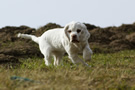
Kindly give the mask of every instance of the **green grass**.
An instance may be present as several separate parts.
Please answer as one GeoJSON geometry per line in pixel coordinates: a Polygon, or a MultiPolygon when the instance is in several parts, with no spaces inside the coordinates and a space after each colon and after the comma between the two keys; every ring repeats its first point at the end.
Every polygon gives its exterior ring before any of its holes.
{"type": "Polygon", "coordinates": [[[117,53],[109,54],[93,54],[92,57],[92,61],[87,63],[93,67],[89,68],[85,67],[81,65],[77,66],[73,65],[66,55],[63,59],[64,63],[64,66],[61,66],[55,67],[52,65],[48,67],[44,65],[44,60],[40,58],[35,57],[26,59],[21,59],[19,60],[23,63],[14,68],[10,67],[10,69],[0,66],[0,90],[2,89],[7,90],[109,90],[127,90],[131,89],[134,90],[135,88],[135,53],[134,49],[129,51],[122,51],[117,53]],[[41,83],[39,83],[21,80],[10,80],[11,76],[18,76],[31,79],[41,83]]]}

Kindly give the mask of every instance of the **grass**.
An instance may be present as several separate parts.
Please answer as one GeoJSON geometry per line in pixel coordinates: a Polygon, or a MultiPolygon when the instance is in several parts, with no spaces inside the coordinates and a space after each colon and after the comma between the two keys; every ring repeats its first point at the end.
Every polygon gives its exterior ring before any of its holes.
{"type": "Polygon", "coordinates": [[[130,90],[134,90],[135,88],[135,51],[133,50],[126,50],[128,51],[123,51],[115,53],[109,54],[93,54],[92,57],[92,61],[87,63],[93,67],[89,68],[85,67],[81,65],[77,66],[73,65],[66,56],[63,58],[64,64],[64,66],[61,66],[55,67],[52,65],[48,67],[44,65],[44,63],[43,59],[36,57],[25,59],[21,59],[19,60],[23,63],[13,68],[12,67],[8,68],[6,68],[2,66],[0,66],[0,90],[50,90],[130,90]],[[18,76],[31,79],[31,80],[35,80],[37,82],[33,82],[21,80],[10,80],[11,76],[18,76]]]}

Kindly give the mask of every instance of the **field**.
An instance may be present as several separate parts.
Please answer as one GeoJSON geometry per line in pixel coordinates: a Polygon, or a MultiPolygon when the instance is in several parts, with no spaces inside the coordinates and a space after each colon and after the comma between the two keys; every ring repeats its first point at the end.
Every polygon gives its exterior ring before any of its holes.
{"type": "Polygon", "coordinates": [[[127,51],[122,51],[114,53],[102,54],[93,54],[92,57],[92,61],[87,63],[89,63],[92,67],[91,68],[85,67],[81,65],[76,66],[72,64],[66,56],[63,58],[64,64],[64,66],[62,66],[54,67],[53,65],[48,67],[44,65],[44,60],[41,58],[35,57],[23,59],[18,60],[22,62],[23,63],[16,65],[18,66],[5,66],[1,65],[0,68],[0,90],[124,90],[135,89],[135,50],[125,50],[127,51]],[[16,76],[30,79],[31,80],[26,80],[21,78],[13,79],[13,80],[10,78],[14,76],[16,76]],[[30,81],[33,80],[35,81],[30,81]]]}

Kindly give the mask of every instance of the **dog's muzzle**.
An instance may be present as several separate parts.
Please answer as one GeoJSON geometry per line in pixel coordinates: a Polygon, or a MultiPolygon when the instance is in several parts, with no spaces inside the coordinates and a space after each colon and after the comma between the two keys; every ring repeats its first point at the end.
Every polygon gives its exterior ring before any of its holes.
{"type": "Polygon", "coordinates": [[[77,35],[72,35],[72,39],[71,42],[75,43],[79,43],[79,40],[77,39],[77,35]]]}

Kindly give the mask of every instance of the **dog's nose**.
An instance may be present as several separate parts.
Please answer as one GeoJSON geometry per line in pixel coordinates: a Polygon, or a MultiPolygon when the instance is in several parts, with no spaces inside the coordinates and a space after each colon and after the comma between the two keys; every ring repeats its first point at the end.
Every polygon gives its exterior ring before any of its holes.
{"type": "Polygon", "coordinates": [[[77,35],[73,34],[72,37],[72,42],[75,43],[79,43],[79,40],[77,39],[77,35]]]}
{"type": "Polygon", "coordinates": [[[72,35],[72,38],[76,38],[78,36],[76,35],[72,35]]]}

